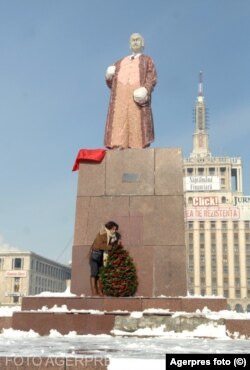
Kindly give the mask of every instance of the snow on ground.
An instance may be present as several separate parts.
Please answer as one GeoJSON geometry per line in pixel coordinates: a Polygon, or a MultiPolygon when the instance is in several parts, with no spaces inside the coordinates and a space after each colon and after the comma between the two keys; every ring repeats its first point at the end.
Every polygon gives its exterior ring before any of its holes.
{"type": "MultiPolygon", "coordinates": [[[[110,362],[108,366],[108,370],[136,370],[140,367],[146,370],[152,369],[159,370],[165,370],[165,354],[185,354],[189,353],[196,354],[227,354],[235,353],[240,354],[249,353],[249,341],[240,339],[232,339],[226,338],[222,330],[221,337],[217,331],[217,339],[210,339],[202,337],[198,338],[192,337],[191,332],[187,337],[186,333],[167,333],[163,336],[155,337],[135,337],[103,335],[77,335],[74,331],[67,335],[63,335],[52,329],[49,336],[40,336],[32,330],[28,332],[16,331],[12,329],[4,329],[0,335],[0,350],[1,356],[11,356],[19,365],[22,358],[36,356],[37,358],[46,357],[52,361],[62,357],[89,360],[104,361],[108,358],[110,362]]],[[[207,329],[204,325],[199,327],[200,333],[207,334],[207,329]]],[[[214,330],[211,334],[215,336],[214,330]]]]}
{"type": "MultiPolygon", "coordinates": [[[[51,330],[49,336],[41,336],[32,330],[26,332],[9,329],[3,329],[0,333],[0,356],[10,356],[14,359],[20,359],[26,356],[46,357],[53,359],[64,357],[87,359],[96,359],[102,361],[108,357],[110,363],[107,370],[136,370],[140,367],[146,370],[165,370],[165,354],[192,354],[249,353],[250,341],[243,338],[232,339],[227,336],[225,325],[210,324],[201,325],[191,332],[185,331],[181,333],[165,332],[162,327],[152,329],[148,328],[138,330],[132,334],[116,331],[109,335],[77,335],[76,332],[71,332],[66,335],[62,335],[55,330],[51,330]]],[[[214,320],[222,318],[229,319],[250,319],[250,313],[241,313],[226,310],[214,312],[205,307],[202,311],[198,310],[195,313],[214,320]]],[[[88,312],[92,314],[104,314],[104,311],[90,310],[73,310],[69,311],[66,305],[56,306],[49,308],[45,306],[40,311],[61,312],[88,312]]],[[[0,311],[0,317],[12,315],[14,311],[20,311],[20,306],[10,307],[1,306],[0,311]]],[[[169,314],[169,310],[155,309],[148,309],[143,313],[164,313],[169,314]]],[[[142,316],[142,312],[132,312],[130,317],[137,318],[142,316]]],[[[184,315],[194,315],[186,312],[175,312],[173,316],[184,315]]],[[[56,296],[66,296],[69,292],[56,293],[56,296]]]]}

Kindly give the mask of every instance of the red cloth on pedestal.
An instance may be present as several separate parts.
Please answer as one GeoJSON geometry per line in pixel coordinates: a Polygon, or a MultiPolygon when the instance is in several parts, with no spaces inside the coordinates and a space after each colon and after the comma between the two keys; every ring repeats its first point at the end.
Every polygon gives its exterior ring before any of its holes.
{"type": "Polygon", "coordinates": [[[72,171],[77,171],[79,168],[80,161],[101,162],[104,157],[106,153],[106,149],[81,149],[79,151],[74,164],[72,171]]]}

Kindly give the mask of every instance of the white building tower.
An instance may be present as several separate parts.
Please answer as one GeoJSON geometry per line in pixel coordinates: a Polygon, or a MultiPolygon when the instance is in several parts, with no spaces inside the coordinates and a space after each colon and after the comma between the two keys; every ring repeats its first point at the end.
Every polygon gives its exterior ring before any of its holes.
{"type": "Polygon", "coordinates": [[[206,295],[223,296],[227,298],[230,308],[238,310],[250,310],[250,196],[244,196],[242,186],[242,163],[240,157],[221,157],[213,156],[209,150],[209,138],[206,121],[206,109],[203,91],[202,73],[200,73],[197,101],[195,107],[195,131],[193,135],[193,147],[190,156],[184,159],[184,176],[185,212],[187,256],[188,260],[188,287],[190,295],[206,295]]]}

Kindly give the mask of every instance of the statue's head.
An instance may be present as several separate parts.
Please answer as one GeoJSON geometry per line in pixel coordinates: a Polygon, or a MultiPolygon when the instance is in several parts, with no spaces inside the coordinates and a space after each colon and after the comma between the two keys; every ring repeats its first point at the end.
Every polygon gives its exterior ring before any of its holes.
{"type": "Polygon", "coordinates": [[[133,33],[130,37],[129,41],[130,49],[135,53],[142,53],[144,49],[144,40],[142,36],[138,33],[133,33]]]}

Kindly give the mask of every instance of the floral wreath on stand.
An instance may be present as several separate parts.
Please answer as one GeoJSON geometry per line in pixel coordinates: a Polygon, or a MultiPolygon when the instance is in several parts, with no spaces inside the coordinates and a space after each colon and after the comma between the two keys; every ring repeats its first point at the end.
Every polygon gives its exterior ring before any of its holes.
{"type": "Polygon", "coordinates": [[[137,290],[138,284],[136,269],[133,259],[125,249],[121,243],[122,242],[118,242],[109,253],[106,263],[102,268],[100,272],[100,284],[102,288],[103,294],[107,296],[118,297],[126,297],[133,296],[137,290]]]}

